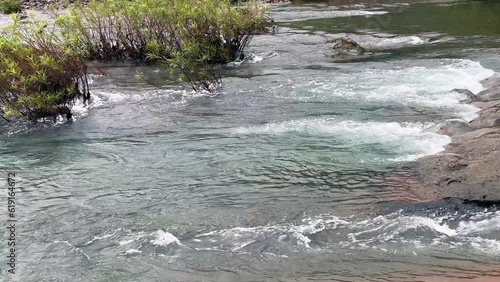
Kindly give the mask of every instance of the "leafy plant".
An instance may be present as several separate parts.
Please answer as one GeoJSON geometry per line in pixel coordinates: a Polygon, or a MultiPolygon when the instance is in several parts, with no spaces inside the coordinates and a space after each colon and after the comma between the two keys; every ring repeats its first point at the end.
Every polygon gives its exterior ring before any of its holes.
{"type": "Polygon", "coordinates": [[[22,9],[21,0],[0,0],[0,12],[7,14],[9,14],[20,13],[22,9]]]}
{"type": "Polygon", "coordinates": [[[255,33],[265,30],[266,22],[263,6],[251,1],[243,5],[232,5],[229,0],[134,0],[130,1],[114,0],[93,1],[87,6],[77,4],[72,7],[69,14],[59,16],[56,22],[68,48],[88,59],[95,60],[114,60],[130,59],[140,61],[167,63],[174,72],[178,72],[184,80],[189,81],[194,89],[212,90],[214,85],[220,83],[220,66],[243,56],[243,52],[255,33]]]}
{"type": "Polygon", "coordinates": [[[62,114],[69,118],[71,117],[71,107],[76,99],[81,97],[85,100],[89,98],[87,78],[86,79],[87,68],[82,58],[68,50],[63,49],[53,32],[47,30],[47,23],[34,21],[24,27],[19,24],[19,17],[14,17],[14,24],[5,30],[0,37],[0,91],[0,116],[5,119],[16,118],[22,118],[34,121],[43,117],[56,116],[62,114]]]}

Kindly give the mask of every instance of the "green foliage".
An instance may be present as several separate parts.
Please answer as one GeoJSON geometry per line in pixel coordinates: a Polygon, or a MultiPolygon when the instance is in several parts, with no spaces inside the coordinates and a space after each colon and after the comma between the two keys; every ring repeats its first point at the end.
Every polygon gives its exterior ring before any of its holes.
{"type": "Polygon", "coordinates": [[[21,0],[0,0],[0,12],[7,14],[9,14],[20,13],[22,9],[21,2],[21,0]]]}
{"type": "MultiPolygon", "coordinates": [[[[40,118],[65,114],[69,119],[71,115],[70,108],[78,98],[83,98],[85,103],[89,96],[86,60],[132,59],[137,61],[158,62],[167,64],[172,72],[177,74],[183,79],[189,81],[195,90],[203,89],[211,91],[221,82],[220,67],[224,64],[239,58],[255,33],[265,31],[266,25],[263,7],[253,2],[242,5],[231,5],[229,0],[104,0],[91,2],[88,6],[75,4],[68,13],[57,17],[55,26],[49,28],[46,22],[28,19],[27,23],[21,24],[19,15],[13,15],[14,24],[2,30],[0,37],[0,107],[0,117],[6,119],[17,117],[35,121],[40,118]]],[[[142,78],[142,74],[138,72],[137,77],[142,78]]]]}
{"type": "Polygon", "coordinates": [[[15,16],[13,25],[4,30],[0,38],[0,92],[0,116],[6,119],[13,118],[22,118],[34,121],[42,117],[55,116],[64,113],[67,117],[71,117],[70,108],[76,99],[80,97],[88,100],[88,85],[86,77],[86,67],[83,58],[64,49],[52,31],[47,30],[47,24],[43,22],[32,22],[26,25],[20,26],[19,17],[15,16]]]}
{"type": "Polygon", "coordinates": [[[130,59],[141,61],[159,61],[167,64],[183,78],[191,83],[194,89],[203,88],[210,91],[210,86],[220,82],[220,73],[217,71],[221,65],[242,57],[244,48],[249,44],[253,34],[265,30],[266,22],[263,6],[253,2],[236,6],[231,4],[229,0],[134,0],[130,1],[114,0],[105,0],[101,1],[92,1],[86,6],[77,4],[72,7],[69,14],[59,16],[56,22],[60,28],[67,47],[88,59],[97,60],[130,59]]]}

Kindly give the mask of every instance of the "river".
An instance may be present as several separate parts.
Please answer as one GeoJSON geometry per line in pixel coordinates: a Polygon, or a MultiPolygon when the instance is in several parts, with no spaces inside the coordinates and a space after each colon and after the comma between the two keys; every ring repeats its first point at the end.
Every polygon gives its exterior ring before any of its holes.
{"type": "MultiPolygon", "coordinates": [[[[424,129],[450,118],[474,119],[479,109],[461,102],[465,97],[450,90],[464,87],[476,93],[483,89],[480,81],[500,71],[500,1],[431,1],[427,2],[369,1],[366,5],[347,1],[315,2],[272,5],[269,13],[279,25],[278,33],[254,36],[243,63],[234,63],[224,69],[224,86],[216,95],[196,94],[178,85],[160,66],[135,66],[121,63],[107,64],[108,77],[92,76],[92,101],[89,106],[75,105],[75,121],[41,125],[4,125],[0,137],[0,168],[5,178],[7,171],[17,171],[17,273],[4,281],[393,281],[461,281],[465,279],[500,282],[500,209],[494,206],[480,206],[453,201],[422,202],[401,190],[405,175],[411,174],[416,158],[441,152],[451,139],[424,129]],[[347,35],[376,53],[359,57],[337,57],[327,40],[347,35]],[[135,79],[138,72],[144,79],[135,79]]],[[[2,193],[1,203],[6,203],[6,193],[2,193]]]]}

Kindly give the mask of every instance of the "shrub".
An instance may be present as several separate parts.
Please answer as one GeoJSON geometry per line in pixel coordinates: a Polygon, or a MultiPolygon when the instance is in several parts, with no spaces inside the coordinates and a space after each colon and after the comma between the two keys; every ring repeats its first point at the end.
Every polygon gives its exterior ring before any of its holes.
{"type": "Polygon", "coordinates": [[[0,116],[6,119],[17,117],[35,121],[39,118],[66,114],[67,118],[71,118],[71,107],[77,99],[83,98],[84,102],[89,98],[86,60],[94,60],[131,59],[139,61],[158,62],[166,63],[173,72],[178,72],[182,78],[190,82],[195,90],[202,89],[211,90],[221,82],[220,65],[242,57],[244,49],[249,43],[254,33],[265,31],[266,25],[263,7],[253,2],[242,5],[231,5],[229,0],[103,0],[90,2],[88,6],[76,4],[71,9],[69,14],[58,16],[56,20],[57,31],[54,26],[49,30],[46,22],[29,19],[27,24],[20,25],[20,15],[13,16],[14,24],[3,30],[0,37],[0,116]]]}
{"type": "Polygon", "coordinates": [[[68,47],[81,54],[86,58],[94,60],[130,59],[142,61],[159,61],[167,63],[173,70],[177,71],[196,88],[201,87],[208,90],[208,85],[220,81],[219,66],[241,57],[244,49],[249,43],[254,33],[262,31],[267,27],[263,6],[253,2],[242,5],[231,5],[230,0],[134,0],[130,1],[114,0],[104,0],[102,1],[93,1],[87,6],[77,4],[72,7],[69,14],[59,16],[56,22],[59,27],[68,47]]]}
{"type": "Polygon", "coordinates": [[[22,118],[34,121],[43,117],[55,117],[63,113],[67,118],[71,117],[71,107],[75,100],[81,97],[85,100],[89,98],[85,64],[83,59],[67,50],[64,50],[53,34],[46,30],[46,25],[42,22],[34,23],[25,27],[20,27],[18,17],[13,26],[9,27],[0,37],[0,87],[0,116],[5,119],[16,118],[22,118]]]}
{"type": "Polygon", "coordinates": [[[7,14],[20,13],[22,9],[21,2],[21,0],[0,0],[0,12],[7,14]]]}

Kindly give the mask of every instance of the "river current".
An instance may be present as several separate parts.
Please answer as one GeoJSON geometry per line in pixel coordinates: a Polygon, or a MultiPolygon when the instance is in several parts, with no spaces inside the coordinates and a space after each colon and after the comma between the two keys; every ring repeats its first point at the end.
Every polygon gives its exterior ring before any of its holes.
{"type": "MultiPolygon", "coordinates": [[[[279,25],[278,33],[254,36],[244,61],[234,63],[224,68],[224,87],[213,95],[194,93],[174,80],[159,66],[134,66],[121,63],[107,64],[108,77],[93,76],[91,105],[76,105],[74,121],[34,125],[25,124],[3,125],[0,137],[0,168],[5,177],[8,171],[17,171],[18,260],[16,276],[2,274],[6,281],[426,281],[500,281],[500,208],[449,201],[422,202],[405,192],[401,184],[411,174],[416,158],[441,152],[452,139],[425,129],[451,118],[474,120],[479,109],[462,102],[466,97],[450,90],[463,87],[476,93],[484,89],[480,81],[500,71],[500,1],[455,2],[373,2],[353,4],[347,0],[273,5],[269,13],[279,25]],[[337,57],[327,40],[347,35],[375,53],[357,57],[337,57]]],[[[6,192],[0,198],[6,203],[6,192]]]]}

